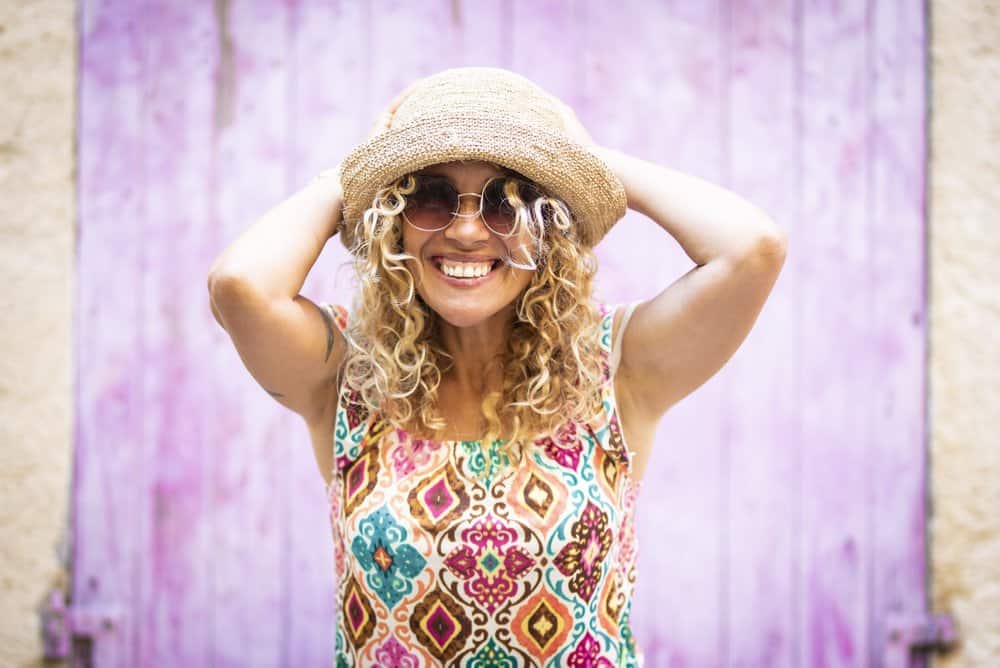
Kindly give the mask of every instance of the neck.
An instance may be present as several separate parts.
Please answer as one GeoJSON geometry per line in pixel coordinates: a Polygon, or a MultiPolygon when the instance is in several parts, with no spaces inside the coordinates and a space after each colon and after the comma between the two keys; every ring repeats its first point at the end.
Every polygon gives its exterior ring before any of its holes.
{"type": "Polygon", "coordinates": [[[507,341],[513,329],[514,316],[513,305],[500,311],[482,322],[466,327],[457,327],[443,320],[439,321],[439,333],[441,342],[446,351],[452,356],[453,364],[443,379],[464,393],[471,393],[482,398],[491,387],[490,381],[495,381],[498,375],[502,378],[502,370],[498,363],[506,347],[507,341]]]}

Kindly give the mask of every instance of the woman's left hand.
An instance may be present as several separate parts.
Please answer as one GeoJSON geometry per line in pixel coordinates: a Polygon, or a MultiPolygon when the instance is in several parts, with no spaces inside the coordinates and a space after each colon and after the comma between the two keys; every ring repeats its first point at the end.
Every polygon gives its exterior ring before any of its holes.
{"type": "Polygon", "coordinates": [[[368,135],[368,139],[387,131],[391,128],[392,122],[397,109],[411,92],[423,79],[418,79],[412,82],[401,91],[395,97],[383,111],[379,116],[368,135]]]}
{"type": "Polygon", "coordinates": [[[589,133],[584,127],[571,107],[560,100],[556,96],[551,96],[560,111],[560,115],[567,135],[574,140],[588,148],[595,148],[595,142],[589,133]]]}

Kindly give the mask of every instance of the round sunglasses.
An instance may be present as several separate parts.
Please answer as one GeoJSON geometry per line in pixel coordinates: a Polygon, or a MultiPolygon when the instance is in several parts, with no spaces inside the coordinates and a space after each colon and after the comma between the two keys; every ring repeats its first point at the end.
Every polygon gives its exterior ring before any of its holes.
{"type": "Polygon", "coordinates": [[[527,181],[508,176],[493,177],[485,183],[481,193],[459,193],[446,177],[438,175],[413,175],[417,182],[416,190],[407,196],[403,217],[412,226],[423,231],[434,232],[447,228],[458,216],[469,217],[481,216],[488,229],[499,236],[510,237],[516,233],[516,209],[504,191],[504,183],[512,178],[522,204],[530,207],[542,194],[535,185],[527,181]],[[460,199],[464,196],[479,197],[478,210],[472,213],[460,213],[460,199]]]}

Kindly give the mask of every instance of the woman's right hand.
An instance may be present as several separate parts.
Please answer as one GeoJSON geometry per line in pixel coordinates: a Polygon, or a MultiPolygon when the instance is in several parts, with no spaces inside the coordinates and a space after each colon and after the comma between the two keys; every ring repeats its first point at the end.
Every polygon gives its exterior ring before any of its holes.
{"type": "Polygon", "coordinates": [[[339,162],[332,167],[325,169],[313,177],[309,187],[322,188],[327,196],[335,198],[334,215],[338,217],[329,238],[332,238],[339,231],[342,224],[342,214],[344,195],[340,175],[341,162],[339,162]]]}

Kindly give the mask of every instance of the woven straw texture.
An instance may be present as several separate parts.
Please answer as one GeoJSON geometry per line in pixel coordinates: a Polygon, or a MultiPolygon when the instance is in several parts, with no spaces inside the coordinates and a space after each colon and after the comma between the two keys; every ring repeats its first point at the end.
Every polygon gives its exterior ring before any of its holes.
{"type": "Polygon", "coordinates": [[[344,194],[343,222],[338,236],[348,250],[354,247],[357,228],[366,209],[370,207],[378,190],[404,174],[434,164],[459,160],[484,160],[515,170],[566,202],[577,221],[580,242],[592,248],[626,212],[627,204],[623,183],[601,159],[565,134],[558,107],[548,93],[527,78],[502,68],[468,67],[446,70],[425,78],[401,101],[386,130],[370,138],[351,151],[341,163],[340,176],[344,194]]]}

